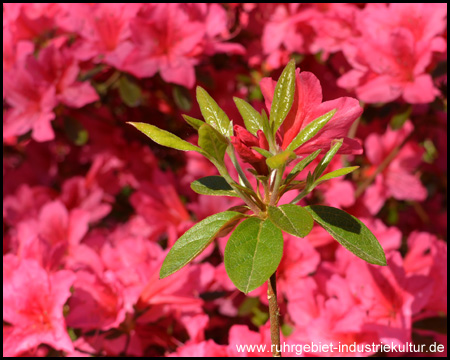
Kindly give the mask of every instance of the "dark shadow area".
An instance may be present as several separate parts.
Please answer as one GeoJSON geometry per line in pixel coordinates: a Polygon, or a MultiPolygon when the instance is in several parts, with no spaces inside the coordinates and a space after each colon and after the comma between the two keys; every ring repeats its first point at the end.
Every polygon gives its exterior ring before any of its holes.
{"type": "Polygon", "coordinates": [[[334,226],[344,230],[350,232],[357,234],[361,234],[361,226],[359,222],[355,220],[352,216],[344,211],[339,209],[326,206],[316,205],[312,205],[309,209],[325,222],[332,226],[334,226]]]}

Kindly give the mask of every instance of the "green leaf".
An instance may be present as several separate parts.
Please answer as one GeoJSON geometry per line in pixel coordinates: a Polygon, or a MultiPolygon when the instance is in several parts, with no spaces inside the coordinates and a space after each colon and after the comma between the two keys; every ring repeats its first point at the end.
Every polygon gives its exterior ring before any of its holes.
{"type": "Polygon", "coordinates": [[[337,177],[346,175],[350,173],[359,168],[359,166],[354,166],[352,167],[345,167],[328,173],[316,180],[316,184],[318,184],[320,182],[332,179],[337,177]]]}
{"type": "Polygon", "coordinates": [[[334,109],[329,112],[321,116],[314,120],[305,127],[294,139],[287,147],[286,149],[294,151],[295,150],[315,136],[331,119],[338,109],[334,109]]]}
{"type": "Polygon", "coordinates": [[[247,293],[257,288],[267,281],[276,270],[281,260],[283,252],[283,238],[281,230],[276,227],[269,219],[264,220],[254,217],[245,220],[240,224],[236,228],[230,237],[226,246],[224,256],[225,267],[228,275],[237,288],[243,292],[247,293]]]}
{"type": "Polygon", "coordinates": [[[270,127],[269,120],[266,113],[264,109],[262,109],[261,114],[262,121],[262,125],[263,131],[266,136],[266,137],[271,136],[269,133],[271,128],[270,127]]]}
{"type": "Polygon", "coordinates": [[[374,235],[362,222],[353,216],[339,209],[331,207],[318,205],[314,205],[305,207],[311,214],[315,221],[319,223],[331,236],[347,249],[362,259],[369,263],[379,265],[386,265],[386,259],[383,249],[374,235]]]}
{"type": "Polygon", "coordinates": [[[201,221],[185,232],[177,241],[173,246],[167,255],[162,265],[160,272],[160,279],[164,278],[176,272],[193,260],[197,256],[210,244],[223,229],[233,224],[245,215],[231,211],[226,211],[211,216],[201,221]]]}
{"type": "Polygon", "coordinates": [[[176,106],[180,109],[184,111],[190,111],[190,110],[192,106],[192,99],[189,90],[182,86],[176,85],[173,86],[172,92],[176,106]]]}
{"type": "Polygon", "coordinates": [[[289,183],[290,184],[282,185],[280,188],[280,196],[284,194],[286,192],[292,190],[303,190],[306,186],[306,181],[295,181],[295,180],[289,183]]]}
{"type": "Polygon", "coordinates": [[[84,127],[77,119],[70,117],[64,117],[64,122],[63,124],[65,133],[70,140],[77,146],[81,146],[86,144],[89,138],[89,133],[84,127]]]}
{"type": "Polygon", "coordinates": [[[127,106],[131,107],[135,107],[140,105],[141,100],[142,96],[142,92],[139,86],[135,83],[129,80],[127,76],[121,76],[119,80],[118,85],[119,94],[122,100],[127,106]]]}
{"type": "Polygon", "coordinates": [[[234,96],[233,99],[244,121],[245,126],[247,130],[251,133],[256,136],[258,130],[263,130],[263,120],[259,112],[254,109],[250,104],[243,100],[234,96]]]}
{"type": "Polygon", "coordinates": [[[251,148],[256,151],[262,155],[267,158],[272,157],[273,155],[272,153],[264,149],[254,146],[251,148]]]}
{"type": "Polygon", "coordinates": [[[321,151],[321,149],[319,149],[314,152],[303,159],[298,163],[297,163],[286,178],[286,182],[288,182],[292,179],[294,178],[302,171],[318,156],[321,151]]]}
{"type": "Polygon", "coordinates": [[[295,88],[295,61],[291,60],[287,65],[283,71],[276,85],[270,112],[270,123],[273,124],[273,134],[275,134],[278,129],[281,125],[285,119],[291,108],[294,100],[295,88]]]}
{"type": "Polygon", "coordinates": [[[331,161],[336,154],[339,149],[342,145],[343,144],[343,140],[341,139],[339,140],[333,140],[333,142],[335,142],[331,147],[331,148],[321,160],[318,165],[314,171],[314,179],[318,179],[322,174],[328,166],[331,161]]]}
{"type": "Polygon", "coordinates": [[[266,163],[270,168],[275,169],[279,168],[286,164],[288,160],[295,158],[296,155],[291,151],[287,150],[284,151],[278,154],[274,155],[269,158],[266,159],[266,163]]]}
{"type": "Polygon", "coordinates": [[[412,106],[410,105],[406,105],[406,110],[402,111],[402,112],[395,115],[391,118],[390,124],[392,129],[395,130],[400,129],[403,125],[409,118],[412,112],[412,106]]]}
{"type": "Polygon", "coordinates": [[[228,117],[225,112],[221,109],[215,101],[204,89],[197,85],[197,100],[199,104],[202,114],[206,122],[214,128],[223,135],[228,137],[232,135],[232,131],[230,131],[230,121],[228,117]]]}
{"type": "Polygon", "coordinates": [[[314,221],[312,217],[309,212],[302,207],[297,205],[290,204],[286,204],[278,207],[269,206],[268,210],[268,214],[273,223],[282,230],[286,232],[295,236],[303,238],[309,234],[313,227],[314,221]]]}
{"type": "Polygon", "coordinates": [[[205,195],[220,196],[228,196],[239,197],[236,193],[232,188],[226,181],[222,176],[207,176],[194,181],[191,183],[191,187],[196,193],[205,195]]]}
{"type": "Polygon", "coordinates": [[[185,121],[192,127],[197,130],[204,124],[205,124],[205,122],[201,120],[191,117],[187,115],[184,114],[182,115],[185,121]]]}
{"type": "Polygon", "coordinates": [[[149,124],[138,122],[127,122],[135,127],[155,142],[160,145],[184,151],[196,151],[202,154],[205,154],[199,147],[195,146],[171,133],[149,124]]]}
{"type": "Polygon", "coordinates": [[[224,159],[225,152],[228,145],[226,138],[218,132],[211,126],[205,123],[199,128],[198,133],[199,136],[198,141],[199,146],[209,155],[215,159],[222,163],[224,159]]]}

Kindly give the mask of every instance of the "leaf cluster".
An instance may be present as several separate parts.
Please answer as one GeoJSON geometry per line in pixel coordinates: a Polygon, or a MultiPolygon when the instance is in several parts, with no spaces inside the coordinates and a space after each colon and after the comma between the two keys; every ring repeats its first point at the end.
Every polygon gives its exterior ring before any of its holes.
{"type": "Polygon", "coordinates": [[[239,290],[247,293],[261,286],[277,269],[283,254],[283,232],[299,237],[306,237],[316,223],[323,227],[333,238],[358,257],[372,264],[387,265],[383,249],[373,234],[360,220],[340,209],[320,205],[302,206],[296,204],[317,186],[325,181],[351,173],[357,166],[343,168],[323,174],[342,145],[342,139],[333,139],[329,151],[322,157],[313,171],[308,173],[305,180],[296,180],[297,176],[320,155],[321,149],[303,158],[299,158],[294,151],[316,136],[334,116],[336,109],[324,114],[307,125],[283,151],[274,139],[290,110],[294,101],[296,78],[294,60],[285,67],[276,85],[269,118],[264,110],[260,113],[244,100],[233,98],[249,132],[256,136],[261,129],[269,144],[269,150],[256,147],[252,149],[263,156],[271,173],[267,176],[250,169],[246,175],[237,160],[231,138],[234,134],[232,122],[209,94],[202,87],[197,87],[197,99],[204,121],[183,114],[186,122],[198,132],[198,147],[166,131],[146,123],[130,123],[158,144],[184,151],[196,151],[210,160],[216,167],[220,175],[205,177],[194,181],[191,185],[192,190],[203,195],[240,197],[245,203],[244,207],[232,209],[211,216],[199,222],[181,236],[166,256],[161,268],[160,277],[164,278],[178,271],[196,258],[215,238],[231,234],[225,249],[224,261],[227,274],[239,290]],[[282,195],[291,190],[300,191],[290,204],[277,205],[282,195]],[[225,164],[227,154],[239,175],[237,179],[232,178],[225,164]],[[289,162],[299,161],[285,177],[284,172],[289,162]],[[249,172],[255,177],[256,189],[247,177],[249,172]]]}

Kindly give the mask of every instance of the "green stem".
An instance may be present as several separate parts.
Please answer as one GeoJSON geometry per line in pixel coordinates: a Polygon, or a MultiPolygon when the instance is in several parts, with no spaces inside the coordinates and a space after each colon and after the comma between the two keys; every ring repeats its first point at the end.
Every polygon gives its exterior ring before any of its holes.
{"type": "Polygon", "coordinates": [[[282,181],[283,174],[285,169],[285,165],[282,166],[282,167],[276,170],[276,173],[275,180],[271,196],[270,201],[270,205],[273,206],[275,205],[279,193],[279,189],[282,181]]]}
{"type": "Polygon", "coordinates": [[[217,163],[217,162],[212,159],[209,160],[215,165],[219,172],[221,176],[225,177],[224,178],[239,196],[250,208],[256,215],[259,215],[260,211],[260,209],[251,198],[250,198],[238,188],[234,185],[235,182],[228,173],[228,172],[225,166],[217,163]]]}
{"type": "Polygon", "coordinates": [[[253,190],[252,186],[249,181],[239,163],[236,157],[234,149],[231,145],[227,148],[227,152],[233,164],[237,170],[238,172],[239,177],[242,181],[243,185],[253,190]]]}
{"type": "Polygon", "coordinates": [[[268,297],[269,307],[270,329],[271,335],[272,351],[273,357],[282,357],[281,351],[280,330],[280,313],[278,304],[277,300],[276,277],[276,271],[268,281],[268,289],[267,293],[268,297]]]}

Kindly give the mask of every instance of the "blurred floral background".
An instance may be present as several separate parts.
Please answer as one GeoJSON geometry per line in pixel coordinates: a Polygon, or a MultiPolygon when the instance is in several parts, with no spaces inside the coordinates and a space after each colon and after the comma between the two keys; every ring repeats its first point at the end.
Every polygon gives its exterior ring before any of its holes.
{"type": "MultiPolygon", "coordinates": [[[[257,352],[238,352],[236,344],[270,344],[266,289],[265,285],[245,296],[227,278],[222,259],[227,238],[218,239],[192,264],[166,279],[158,280],[160,265],[172,244],[197,221],[241,203],[239,199],[201,196],[189,189],[193,179],[215,174],[215,168],[197,153],[182,153],[153,143],[125,122],[146,122],[172,132],[195,144],[194,131],[183,121],[181,114],[202,117],[195,99],[195,85],[203,86],[236,124],[244,124],[231,98],[239,96],[261,110],[265,103],[258,84],[263,77],[277,78],[291,57],[302,71],[310,71],[320,79],[324,101],[347,95],[358,99],[365,110],[348,134],[362,143],[364,154],[337,156],[331,168],[357,164],[361,168],[344,178],[336,178],[314,190],[303,203],[336,206],[360,218],[375,234],[387,254],[388,267],[369,266],[342,247],[318,226],[305,238],[285,237],[285,250],[278,274],[283,340],[286,344],[443,344],[447,344],[447,8],[446,4],[253,4],[46,4],[3,4],[3,352],[5,356],[244,356],[265,355],[257,352]]],[[[370,356],[376,352],[318,352],[301,355],[316,356],[370,356]]],[[[421,355],[416,353],[380,353],[376,355],[421,355]]],[[[428,356],[446,356],[446,351],[424,354],[428,356]]]]}

